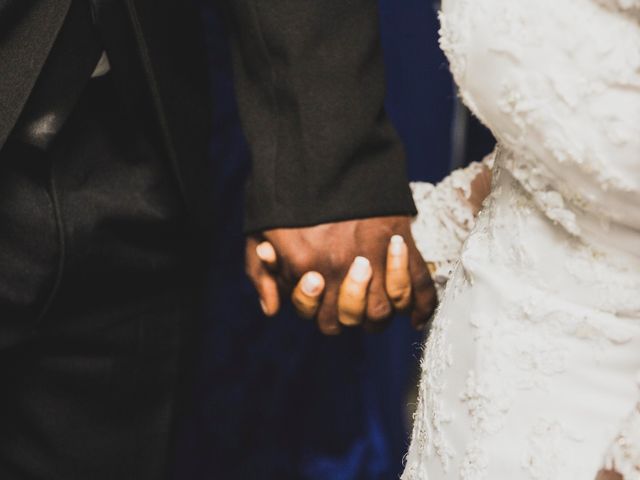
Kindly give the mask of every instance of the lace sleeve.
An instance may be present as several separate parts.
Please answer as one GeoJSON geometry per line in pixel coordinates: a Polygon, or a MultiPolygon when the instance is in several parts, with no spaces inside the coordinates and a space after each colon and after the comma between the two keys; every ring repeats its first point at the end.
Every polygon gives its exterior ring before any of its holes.
{"type": "MultiPolygon", "coordinates": [[[[615,471],[622,475],[625,480],[636,480],[640,479],[640,400],[633,411],[625,420],[619,432],[608,451],[605,462],[606,469],[615,471]]],[[[640,387],[640,374],[637,381],[640,387]]]]}
{"type": "Polygon", "coordinates": [[[627,13],[631,15],[636,15],[640,14],[640,0],[595,0],[603,6],[610,9],[615,10],[621,11],[627,13]]]}
{"type": "Polygon", "coordinates": [[[472,195],[471,186],[475,179],[492,167],[494,158],[494,153],[480,162],[474,162],[465,168],[456,170],[437,185],[424,182],[413,182],[411,186],[418,213],[412,224],[412,232],[417,246],[428,265],[435,283],[440,291],[445,285],[461,252],[463,244],[475,223],[475,213],[473,204],[470,200],[472,195]]]}

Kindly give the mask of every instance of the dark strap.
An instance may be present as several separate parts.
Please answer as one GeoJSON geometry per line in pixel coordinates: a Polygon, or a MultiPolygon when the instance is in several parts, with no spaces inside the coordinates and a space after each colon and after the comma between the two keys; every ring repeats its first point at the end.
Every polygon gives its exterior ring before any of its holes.
{"type": "Polygon", "coordinates": [[[47,149],[61,128],[76,104],[98,61],[103,48],[93,24],[91,9],[87,0],[73,0],[64,23],[12,134],[12,139],[31,145],[43,150],[47,149]]]}

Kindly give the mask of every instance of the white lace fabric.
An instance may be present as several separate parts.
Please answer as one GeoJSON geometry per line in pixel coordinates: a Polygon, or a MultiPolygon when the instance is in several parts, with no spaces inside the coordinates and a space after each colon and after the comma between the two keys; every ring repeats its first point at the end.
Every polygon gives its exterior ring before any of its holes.
{"type": "Polygon", "coordinates": [[[475,215],[469,200],[471,196],[471,184],[480,175],[493,166],[494,157],[493,153],[481,162],[474,162],[465,168],[456,170],[437,185],[425,182],[412,182],[411,186],[415,203],[420,213],[412,222],[412,231],[417,247],[425,260],[432,268],[432,275],[440,296],[460,256],[463,245],[475,224],[475,215]]]}
{"type": "Polygon", "coordinates": [[[596,0],[601,4],[607,8],[624,12],[630,14],[640,14],[640,0],[596,0]]]}
{"type": "MultiPolygon", "coordinates": [[[[617,435],[607,453],[605,461],[605,468],[609,470],[619,472],[625,480],[640,480],[640,401],[636,406],[628,417],[624,419],[623,423],[617,435]]],[[[638,375],[638,385],[640,388],[640,375],[638,375]]]]}
{"type": "Polygon", "coordinates": [[[425,347],[414,427],[403,480],[539,480],[594,479],[601,468],[614,465],[628,480],[640,480],[636,470],[640,439],[636,377],[640,369],[640,52],[640,24],[636,0],[443,0],[441,43],[465,104],[490,128],[499,142],[492,192],[476,220],[462,206],[455,182],[468,176],[459,171],[440,186],[414,185],[419,214],[412,229],[424,258],[438,265],[438,279],[447,283],[425,347]]]}

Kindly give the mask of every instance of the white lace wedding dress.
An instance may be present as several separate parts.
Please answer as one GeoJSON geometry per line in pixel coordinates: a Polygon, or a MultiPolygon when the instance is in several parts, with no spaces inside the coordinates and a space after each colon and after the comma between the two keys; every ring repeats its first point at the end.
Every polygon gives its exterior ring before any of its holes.
{"type": "MultiPolygon", "coordinates": [[[[414,428],[403,479],[519,480],[593,480],[603,465],[614,466],[629,480],[640,480],[640,423],[638,377],[640,370],[640,0],[443,0],[441,42],[466,105],[492,130],[498,140],[492,191],[455,264],[426,344],[414,428]]],[[[450,205],[438,205],[438,188],[417,184],[414,189],[420,212],[413,230],[425,258],[436,261],[451,260],[452,251],[473,220],[450,205]]]]}

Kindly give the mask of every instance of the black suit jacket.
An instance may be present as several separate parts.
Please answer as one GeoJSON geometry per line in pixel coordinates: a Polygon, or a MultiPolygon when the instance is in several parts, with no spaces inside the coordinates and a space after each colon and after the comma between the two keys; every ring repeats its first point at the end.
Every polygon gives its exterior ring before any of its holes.
{"type": "MultiPolygon", "coordinates": [[[[414,207],[407,184],[401,144],[383,109],[384,79],[376,0],[220,0],[228,19],[232,35],[238,104],[253,158],[253,169],[247,186],[246,231],[259,231],[267,228],[303,226],[339,220],[382,215],[414,213],[414,207]]],[[[115,75],[130,103],[145,102],[149,103],[164,151],[171,160],[187,204],[205,226],[214,218],[206,194],[210,184],[207,146],[211,128],[204,43],[198,14],[188,0],[94,0],[98,5],[98,22],[115,75]]],[[[71,0],[0,0],[0,147],[4,144],[27,100],[68,10],[71,0]]]]}

